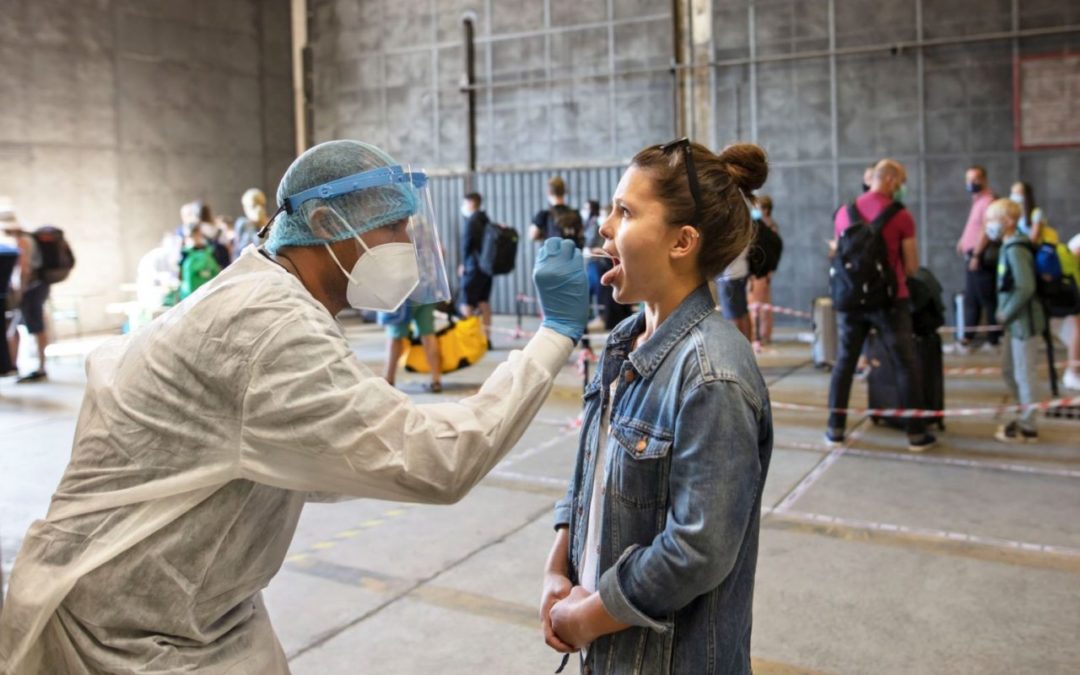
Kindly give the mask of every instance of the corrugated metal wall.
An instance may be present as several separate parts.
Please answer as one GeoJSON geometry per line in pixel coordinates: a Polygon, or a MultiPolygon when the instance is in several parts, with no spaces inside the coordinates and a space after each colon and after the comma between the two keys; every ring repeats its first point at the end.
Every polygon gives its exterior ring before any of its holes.
{"type": "MultiPolygon", "coordinates": [[[[515,313],[515,299],[518,294],[535,295],[531,278],[537,244],[528,240],[528,229],[537,212],[547,207],[547,181],[551,176],[560,175],[567,184],[569,206],[579,208],[589,199],[596,199],[603,204],[609,202],[624,168],[623,167],[568,168],[536,171],[484,172],[474,175],[474,190],[482,195],[484,209],[492,220],[515,228],[521,236],[514,273],[496,277],[492,298],[493,311],[502,314],[515,313]]],[[[463,220],[460,213],[461,200],[465,192],[465,175],[432,176],[432,194],[441,230],[440,235],[446,251],[447,268],[452,277],[452,287],[457,288],[456,269],[461,260],[460,242],[463,220]]]]}

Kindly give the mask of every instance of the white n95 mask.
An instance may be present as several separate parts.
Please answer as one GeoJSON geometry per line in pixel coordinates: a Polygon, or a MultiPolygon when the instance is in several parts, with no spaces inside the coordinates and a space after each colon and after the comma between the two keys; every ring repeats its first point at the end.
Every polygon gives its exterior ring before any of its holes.
{"type": "Polygon", "coordinates": [[[352,308],[388,312],[395,312],[416,288],[419,282],[419,273],[414,245],[410,243],[387,243],[369,249],[360,237],[356,236],[365,253],[358,258],[351,271],[346,271],[328,243],[326,247],[335,262],[348,279],[347,302],[352,308]]]}

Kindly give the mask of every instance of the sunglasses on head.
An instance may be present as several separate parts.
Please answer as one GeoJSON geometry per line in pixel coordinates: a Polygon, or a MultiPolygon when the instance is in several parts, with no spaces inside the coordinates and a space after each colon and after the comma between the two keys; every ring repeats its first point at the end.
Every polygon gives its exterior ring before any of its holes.
{"type": "Polygon", "coordinates": [[[700,189],[693,157],[691,142],[686,136],[681,138],[659,146],[659,150],[665,155],[674,150],[682,149],[684,156],[684,164],[686,168],[689,187],[695,207],[695,220],[693,225],[700,228],[701,216],[701,202],[700,189]]]}

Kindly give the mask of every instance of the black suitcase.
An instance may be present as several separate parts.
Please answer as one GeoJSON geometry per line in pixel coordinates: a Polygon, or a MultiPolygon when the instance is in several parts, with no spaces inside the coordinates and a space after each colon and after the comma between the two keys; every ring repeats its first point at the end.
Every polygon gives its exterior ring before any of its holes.
{"type": "MultiPolygon", "coordinates": [[[[869,408],[903,408],[891,359],[885,352],[883,343],[874,332],[868,336],[865,352],[871,366],[867,379],[869,408]]],[[[916,367],[921,371],[923,380],[923,406],[928,410],[944,410],[944,374],[941,338],[936,332],[928,335],[914,336],[915,343],[916,367]]],[[[900,429],[906,428],[906,418],[871,416],[874,424],[883,424],[900,429]]],[[[928,426],[937,425],[939,429],[945,430],[944,418],[940,417],[928,420],[928,426]]]]}

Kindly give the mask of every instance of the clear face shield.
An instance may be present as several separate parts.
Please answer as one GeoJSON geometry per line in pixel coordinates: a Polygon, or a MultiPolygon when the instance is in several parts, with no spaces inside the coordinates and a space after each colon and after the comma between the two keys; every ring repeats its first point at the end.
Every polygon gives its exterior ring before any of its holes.
{"type": "MultiPolygon", "coordinates": [[[[297,213],[310,231],[310,237],[297,239],[287,233],[281,233],[285,245],[316,245],[356,237],[364,251],[363,257],[377,258],[402,245],[411,246],[416,266],[417,282],[407,299],[415,304],[431,304],[450,300],[451,294],[433,204],[428,186],[428,177],[423,171],[414,172],[395,165],[383,167],[344,177],[287,197],[279,210],[292,215],[297,213]],[[409,242],[369,246],[359,235],[382,227],[403,228],[409,242]]],[[[388,281],[381,278],[358,278],[354,274],[350,278],[354,284],[376,287],[388,281]]],[[[400,268],[410,268],[411,264],[401,264],[400,268]]],[[[269,230],[269,222],[260,235],[269,230]]],[[[404,271],[396,268],[393,273],[404,271]]]]}

